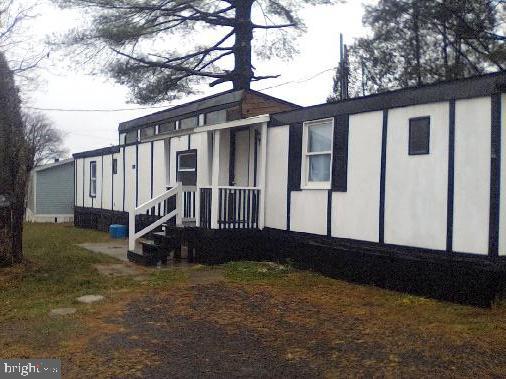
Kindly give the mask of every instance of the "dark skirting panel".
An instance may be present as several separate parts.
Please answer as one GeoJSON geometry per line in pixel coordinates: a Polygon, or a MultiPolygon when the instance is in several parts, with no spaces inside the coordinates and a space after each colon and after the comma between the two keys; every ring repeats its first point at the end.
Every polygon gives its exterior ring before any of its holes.
{"type": "Polygon", "coordinates": [[[255,230],[208,230],[200,229],[195,233],[196,261],[203,264],[220,264],[231,261],[247,260],[252,261],[271,261],[290,264],[299,269],[316,271],[330,277],[448,301],[484,307],[489,307],[496,297],[504,288],[506,281],[506,262],[492,262],[486,257],[451,255],[445,253],[399,246],[385,245],[317,236],[269,229],[261,231],[255,230]]]}

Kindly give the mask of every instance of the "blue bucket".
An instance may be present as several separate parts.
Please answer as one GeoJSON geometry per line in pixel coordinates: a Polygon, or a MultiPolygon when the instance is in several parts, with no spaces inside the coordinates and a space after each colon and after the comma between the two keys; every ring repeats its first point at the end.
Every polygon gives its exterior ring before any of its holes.
{"type": "Polygon", "coordinates": [[[127,226],[118,224],[111,224],[109,228],[109,233],[111,238],[115,239],[119,239],[126,238],[128,235],[128,230],[127,226]]]}

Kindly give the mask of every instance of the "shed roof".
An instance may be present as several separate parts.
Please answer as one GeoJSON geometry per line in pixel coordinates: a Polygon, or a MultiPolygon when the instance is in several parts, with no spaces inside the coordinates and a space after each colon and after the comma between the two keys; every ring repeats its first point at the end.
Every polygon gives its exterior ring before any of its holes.
{"type": "Polygon", "coordinates": [[[62,160],[48,164],[39,166],[35,168],[34,167],[34,171],[43,171],[52,168],[57,167],[63,165],[69,164],[74,162],[74,160],[73,158],[69,158],[69,159],[62,160]]]}

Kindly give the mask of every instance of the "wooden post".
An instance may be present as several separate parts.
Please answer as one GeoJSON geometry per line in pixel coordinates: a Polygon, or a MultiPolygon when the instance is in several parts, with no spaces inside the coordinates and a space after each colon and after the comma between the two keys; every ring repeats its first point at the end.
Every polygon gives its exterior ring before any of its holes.
{"type": "Polygon", "coordinates": [[[258,228],[263,230],[265,222],[265,201],[266,179],[267,150],[267,134],[268,130],[267,126],[267,122],[261,123],[261,132],[260,165],[260,171],[259,175],[260,183],[260,194],[259,215],[259,219],[258,228]]]}
{"type": "Polygon", "coordinates": [[[211,207],[211,229],[218,229],[218,215],[219,211],[218,196],[219,188],[218,190],[219,182],[220,160],[220,145],[221,131],[217,129],[214,133],[213,149],[212,172],[212,184],[211,207]]]}
{"type": "Polygon", "coordinates": [[[198,185],[194,194],[195,198],[195,217],[196,227],[200,227],[200,188],[198,185]]]}
{"type": "Polygon", "coordinates": [[[177,184],[176,203],[176,211],[177,209],[176,218],[176,225],[181,227],[182,223],[183,216],[182,197],[182,183],[178,182],[177,184]]]}

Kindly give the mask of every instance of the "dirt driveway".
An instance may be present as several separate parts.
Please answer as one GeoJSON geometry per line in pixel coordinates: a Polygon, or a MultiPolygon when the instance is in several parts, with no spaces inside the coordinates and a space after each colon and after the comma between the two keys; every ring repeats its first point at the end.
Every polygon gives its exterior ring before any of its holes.
{"type": "Polygon", "coordinates": [[[124,300],[104,309],[90,321],[99,333],[88,335],[77,344],[66,365],[68,376],[131,377],[168,378],[209,377],[253,377],[264,378],[297,377],[388,376],[498,377],[506,375],[506,322],[503,309],[485,310],[442,303],[323,278],[312,274],[295,272],[276,275],[259,280],[235,269],[230,274],[204,269],[182,284],[166,289],[155,289],[126,296],[124,300]]]}

